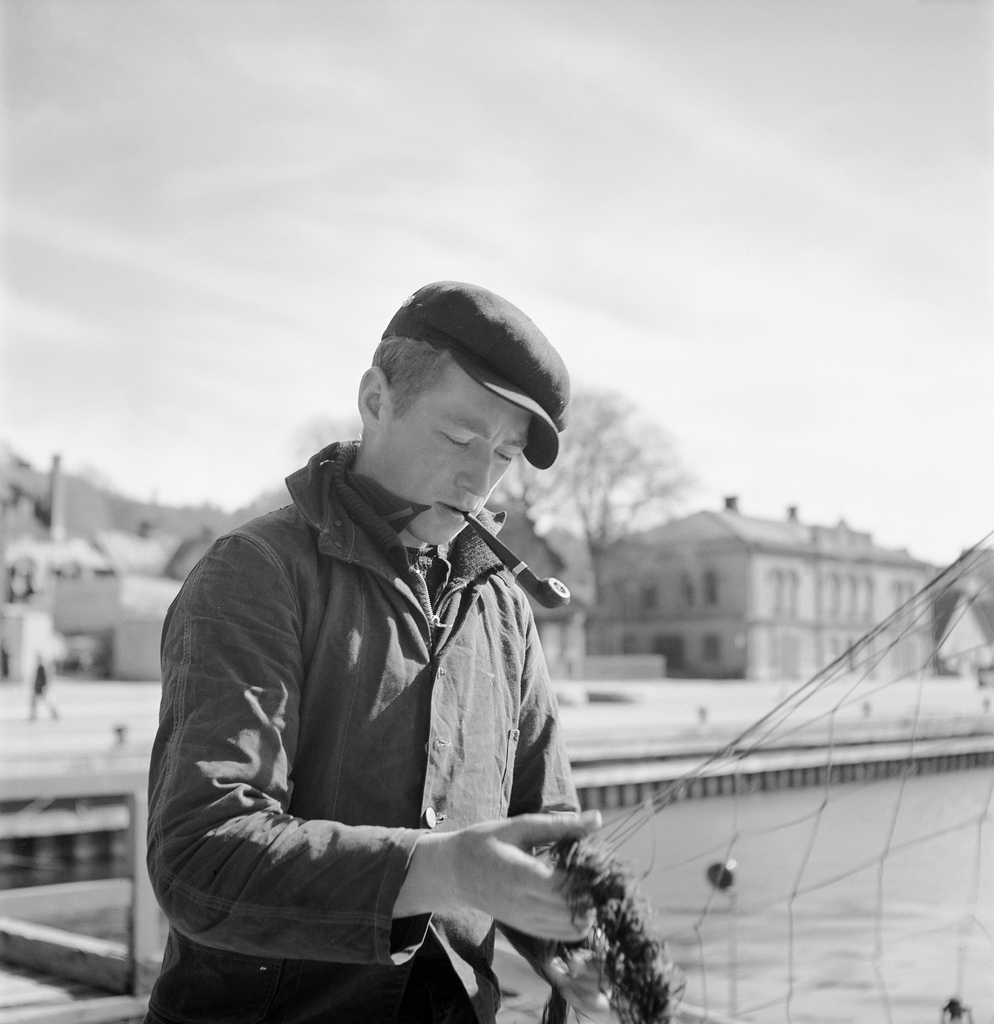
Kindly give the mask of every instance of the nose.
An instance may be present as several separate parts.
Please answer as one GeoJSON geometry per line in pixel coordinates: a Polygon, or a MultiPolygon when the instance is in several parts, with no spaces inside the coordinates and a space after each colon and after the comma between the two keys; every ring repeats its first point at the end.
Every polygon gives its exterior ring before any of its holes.
{"type": "Polygon", "coordinates": [[[457,483],[459,487],[467,491],[476,499],[481,501],[486,499],[497,481],[490,453],[473,452],[468,454],[461,464],[457,479],[457,483]]]}

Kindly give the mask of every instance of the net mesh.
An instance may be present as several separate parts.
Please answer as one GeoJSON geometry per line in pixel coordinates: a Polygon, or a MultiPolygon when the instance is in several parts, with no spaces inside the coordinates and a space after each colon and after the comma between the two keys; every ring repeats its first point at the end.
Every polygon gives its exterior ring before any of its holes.
{"type": "Polygon", "coordinates": [[[994,689],[994,554],[983,539],[818,672],[728,742],[672,781],[657,784],[641,806],[609,817],[599,839],[635,867],[656,912],[655,924],[687,976],[686,1002],[708,1013],[756,1022],[994,1020],[994,859],[991,841],[994,774],[990,759],[994,689]],[[809,785],[772,794],[758,790],[776,756],[818,748],[820,764],[800,763],[809,785]],[[721,778],[730,793],[720,800],[684,801],[692,788],[721,778]],[[892,733],[881,740],[878,724],[886,718],[892,733]],[[944,768],[980,766],[950,774],[944,768]]]}

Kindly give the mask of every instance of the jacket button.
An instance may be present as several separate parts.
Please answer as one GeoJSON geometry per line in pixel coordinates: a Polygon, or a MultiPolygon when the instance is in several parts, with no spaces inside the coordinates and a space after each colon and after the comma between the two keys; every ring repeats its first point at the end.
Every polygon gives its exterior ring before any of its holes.
{"type": "Polygon", "coordinates": [[[422,824],[428,829],[434,829],[438,820],[435,812],[433,808],[430,806],[424,810],[422,817],[422,824]]]}
{"type": "Polygon", "coordinates": [[[334,521],[334,526],[339,527],[343,526],[343,522],[341,519],[337,519],[335,520],[334,521]]]}

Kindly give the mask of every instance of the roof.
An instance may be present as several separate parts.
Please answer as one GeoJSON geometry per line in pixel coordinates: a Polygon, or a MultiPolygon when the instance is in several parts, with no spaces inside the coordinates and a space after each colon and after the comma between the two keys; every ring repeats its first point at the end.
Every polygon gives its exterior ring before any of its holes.
{"type": "Polygon", "coordinates": [[[186,579],[195,566],[206,553],[216,539],[216,535],[208,529],[204,529],[198,537],[189,538],[181,542],[167,562],[163,571],[163,575],[171,579],[182,581],[186,579]]]}
{"type": "Polygon", "coordinates": [[[972,604],[972,609],[976,618],[987,641],[994,644],[994,595],[985,594],[974,597],[972,604]]]}
{"type": "Polygon", "coordinates": [[[988,647],[994,647],[994,600],[988,595],[978,595],[963,587],[951,587],[936,597],[933,603],[933,632],[936,649],[947,647],[946,653],[962,654],[967,651],[979,651],[977,640],[988,647]],[[959,637],[958,643],[950,638],[959,637]],[[967,646],[963,647],[965,635],[967,646]]]}
{"type": "Polygon", "coordinates": [[[100,571],[109,571],[112,567],[107,558],[86,541],[80,538],[70,538],[60,541],[22,536],[10,542],[4,553],[4,559],[7,564],[13,564],[22,560],[29,561],[44,571],[63,571],[76,568],[100,571]]]}
{"type": "Polygon", "coordinates": [[[699,514],[708,518],[722,530],[744,542],[782,546],[805,546],[811,544],[811,528],[794,521],[779,521],[746,516],[739,513],[724,511],[705,511],[699,514]]]}
{"type": "Polygon", "coordinates": [[[96,535],[96,546],[104,552],[116,571],[120,573],[134,573],[146,575],[160,575],[179,543],[176,538],[164,536],[142,536],[120,530],[99,530],[96,535]]]}
{"type": "Polygon", "coordinates": [[[967,605],[987,643],[994,643],[994,551],[989,547],[979,546],[967,550],[946,570],[953,574],[953,582],[934,598],[933,605],[933,618],[936,641],[940,640],[953,625],[950,621],[954,614],[966,614],[958,611],[962,603],[967,605]]]}
{"type": "Polygon", "coordinates": [[[960,602],[961,592],[956,588],[949,588],[938,594],[933,602],[933,627],[934,639],[937,645],[942,641],[950,626],[950,621],[960,602]]]}
{"type": "Polygon", "coordinates": [[[889,549],[874,543],[870,533],[853,529],[841,519],[835,527],[803,523],[795,519],[776,520],[745,515],[739,512],[727,510],[717,511],[706,510],[672,520],[641,535],[639,542],[653,545],[710,542],[738,542],[749,546],[778,551],[793,550],[799,553],[828,554],[844,557],[869,557],[878,560],[923,566],[928,564],[912,557],[905,549],[889,549]]]}

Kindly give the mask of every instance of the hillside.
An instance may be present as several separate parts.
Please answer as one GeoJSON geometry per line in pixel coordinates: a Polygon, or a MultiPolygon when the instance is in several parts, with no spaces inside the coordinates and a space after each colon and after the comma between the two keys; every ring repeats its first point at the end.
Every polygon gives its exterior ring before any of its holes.
{"type": "MultiPolygon", "coordinates": [[[[247,520],[288,503],[290,498],[282,485],[265,492],[248,506],[229,512],[210,504],[177,507],[138,500],[122,494],[94,479],[73,473],[63,473],[64,499],[64,521],[67,535],[93,540],[100,532],[115,531],[138,535],[159,534],[182,539],[220,534],[247,520]]],[[[47,519],[51,513],[51,472],[38,469],[16,455],[7,453],[0,466],[0,493],[7,508],[6,528],[8,540],[25,535],[40,535],[47,530],[47,519]]]]}

